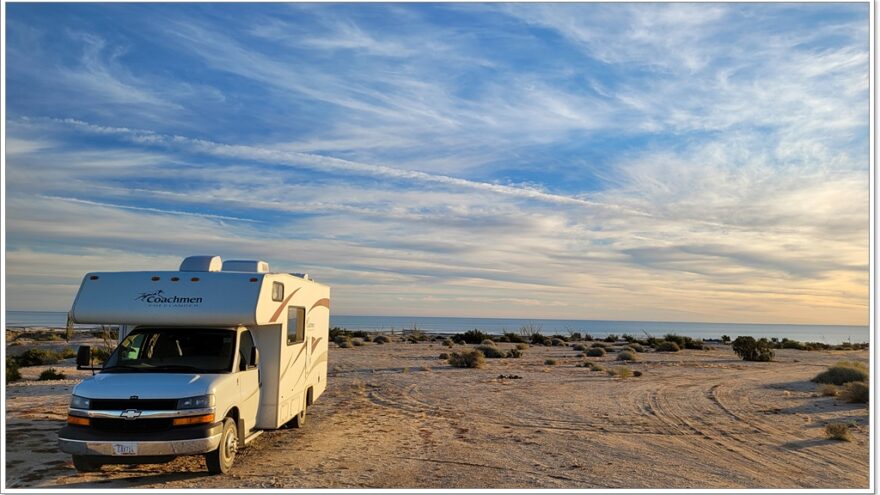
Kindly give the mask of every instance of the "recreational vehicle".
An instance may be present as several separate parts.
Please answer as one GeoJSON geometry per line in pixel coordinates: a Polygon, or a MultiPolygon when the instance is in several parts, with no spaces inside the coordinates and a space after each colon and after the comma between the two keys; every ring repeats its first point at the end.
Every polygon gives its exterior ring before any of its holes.
{"type": "Polygon", "coordinates": [[[272,273],[264,261],[223,261],[217,256],[194,256],[185,259],[176,271],[110,272],[87,273],[70,311],[73,322],[87,324],[118,324],[120,329],[116,348],[100,367],[93,367],[90,346],[79,347],[77,369],[91,369],[94,374],[74,387],[66,425],[59,433],[59,449],[71,454],[77,471],[95,471],[105,464],[131,464],[165,462],[182,455],[204,455],[210,473],[226,473],[231,467],[238,448],[249,443],[264,430],[285,427],[304,427],[307,409],[326,389],[329,315],[329,288],[314,281],[306,274],[272,273]]]}

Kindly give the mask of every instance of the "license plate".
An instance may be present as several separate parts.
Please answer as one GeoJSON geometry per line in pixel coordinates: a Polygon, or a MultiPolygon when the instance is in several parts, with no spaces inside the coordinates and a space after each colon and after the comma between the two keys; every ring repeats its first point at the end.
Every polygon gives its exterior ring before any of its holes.
{"type": "Polygon", "coordinates": [[[124,456],[129,455],[137,455],[138,447],[137,443],[131,442],[124,443],[116,443],[112,444],[114,455],[124,456]]]}

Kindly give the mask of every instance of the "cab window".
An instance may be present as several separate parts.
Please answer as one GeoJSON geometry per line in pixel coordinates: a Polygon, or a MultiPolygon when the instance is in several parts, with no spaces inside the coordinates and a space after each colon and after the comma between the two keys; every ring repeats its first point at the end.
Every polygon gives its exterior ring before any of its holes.
{"type": "Polygon", "coordinates": [[[244,371],[253,364],[250,361],[252,350],[255,346],[251,331],[247,330],[241,333],[239,351],[239,370],[244,371]]]}

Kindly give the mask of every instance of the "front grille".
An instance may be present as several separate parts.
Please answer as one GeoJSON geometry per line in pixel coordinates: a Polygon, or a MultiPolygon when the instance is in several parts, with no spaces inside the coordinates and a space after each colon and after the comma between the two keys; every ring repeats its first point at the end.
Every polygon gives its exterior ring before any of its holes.
{"type": "Polygon", "coordinates": [[[90,399],[90,410],[125,410],[129,409],[144,410],[176,410],[178,401],[175,399],[90,399]]]}
{"type": "Polygon", "coordinates": [[[98,430],[120,432],[155,432],[164,431],[172,428],[172,418],[133,419],[135,420],[103,418],[93,418],[91,421],[91,426],[98,430]]]}

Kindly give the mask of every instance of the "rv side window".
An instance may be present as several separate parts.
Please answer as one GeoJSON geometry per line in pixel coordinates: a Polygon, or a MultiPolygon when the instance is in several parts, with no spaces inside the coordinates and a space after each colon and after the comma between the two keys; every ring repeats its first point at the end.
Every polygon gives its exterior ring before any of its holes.
{"type": "Polygon", "coordinates": [[[277,282],[273,282],[272,291],[272,301],[282,301],[284,297],[284,287],[283,283],[277,282]]]}
{"type": "Polygon", "coordinates": [[[288,334],[287,341],[288,345],[298,344],[304,342],[305,314],[305,308],[289,306],[288,311],[288,334]]]}

